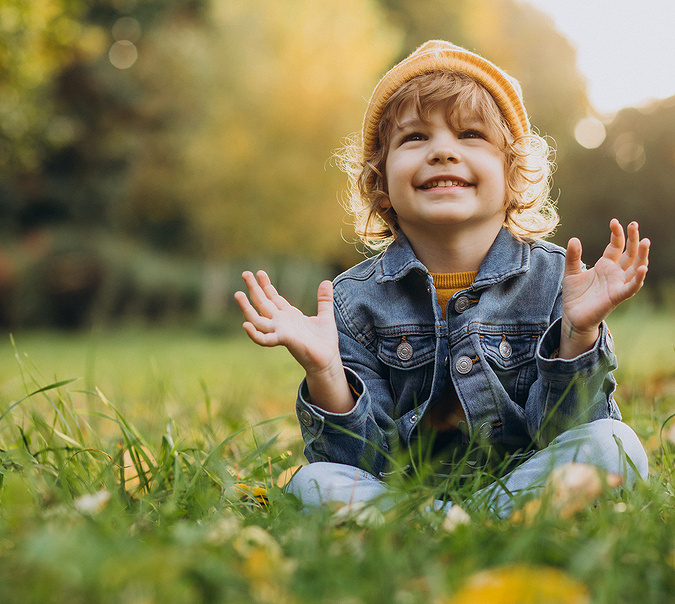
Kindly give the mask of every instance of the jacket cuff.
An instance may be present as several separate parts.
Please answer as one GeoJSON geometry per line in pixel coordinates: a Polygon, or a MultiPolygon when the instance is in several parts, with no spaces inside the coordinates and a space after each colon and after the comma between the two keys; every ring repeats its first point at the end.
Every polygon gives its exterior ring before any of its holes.
{"type": "Polygon", "coordinates": [[[367,418],[370,401],[365,385],[359,376],[349,368],[345,367],[345,375],[355,401],[354,407],[346,413],[333,413],[325,410],[311,403],[307,385],[304,378],[299,388],[296,404],[296,412],[300,425],[302,434],[306,443],[311,442],[320,436],[323,431],[336,432],[341,432],[341,429],[350,431],[357,432],[367,418]]]}
{"type": "Polygon", "coordinates": [[[539,373],[547,381],[553,383],[569,383],[570,378],[577,374],[591,375],[601,371],[611,371],[616,368],[617,363],[614,351],[614,342],[605,321],[600,326],[600,333],[593,347],[589,350],[571,359],[563,359],[557,357],[561,339],[561,327],[562,319],[558,319],[549,326],[539,342],[536,355],[539,373]]]}

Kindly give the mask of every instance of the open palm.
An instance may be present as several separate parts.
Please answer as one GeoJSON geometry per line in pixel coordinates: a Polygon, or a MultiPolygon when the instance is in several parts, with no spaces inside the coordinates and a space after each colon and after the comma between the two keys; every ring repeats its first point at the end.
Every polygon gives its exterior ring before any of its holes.
{"type": "Polygon", "coordinates": [[[594,329],[623,301],[637,293],[642,286],[648,269],[649,239],[640,240],[638,223],[633,222],[627,226],[628,236],[627,241],[622,227],[618,220],[614,219],[610,222],[611,236],[610,241],[602,256],[590,270],[583,270],[581,262],[581,242],[575,238],[571,239],[567,247],[563,285],[563,317],[576,330],[582,332],[594,329]]]}
{"type": "Polygon", "coordinates": [[[318,307],[316,316],[306,316],[279,294],[264,271],[258,271],[256,276],[247,270],[242,276],[247,286],[252,304],[244,292],[236,292],[235,297],[245,318],[244,328],[249,337],[256,343],[262,346],[285,346],[296,360],[300,363],[307,373],[319,373],[340,362],[337,330],[335,323],[333,306],[332,285],[330,281],[325,281],[320,284],[317,295],[318,307]]]}

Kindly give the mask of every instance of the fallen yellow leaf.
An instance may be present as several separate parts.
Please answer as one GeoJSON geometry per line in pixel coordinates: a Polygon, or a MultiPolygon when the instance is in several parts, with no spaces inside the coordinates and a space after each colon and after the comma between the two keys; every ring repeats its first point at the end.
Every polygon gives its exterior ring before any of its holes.
{"type": "Polygon", "coordinates": [[[457,504],[453,504],[445,515],[443,520],[442,527],[446,532],[454,532],[458,526],[470,524],[471,519],[468,513],[457,504]]]}
{"type": "Polygon", "coordinates": [[[276,483],[278,487],[282,489],[289,483],[292,478],[303,466],[302,465],[298,465],[289,468],[281,472],[278,478],[276,483]]]}
{"type": "Polygon", "coordinates": [[[568,518],[585,509],[597,499],[607,487],[613,488],[621,484],[622,480],[620,476],[614,474],[610,474],[603,478],[596,467],[588,464],[578,463],[568,463],[555,468],[548,479],[546,490],[550,500],[551,506],[562,518],[568,518]]]}
{"type": "Polygon", "coordinates": [[[542,511],[550,511],[566,519],[571,517],[589,507],[598,499],[605,489],[612,489],[621,485],[622,477],[616,474],[607,474],[603,476],[599,470],[593,465],[581,463],[568,463],[557,467],[552,471],[547,481],[542,497],[528,501],[524,506],[511,515],[511,519],[516,522],[522,522],[530,524],[542,511]]]}
{"type": "Polygon", "coordinates": [[[534,499],[527,502],[524,506],[513,513],[511,517],[512,521],[517,522],[522,522],[530,526],[541,510],[542,504],[542,498],[534,499]]]}
{"type": "Polygon", "coordinates": [[[585,585],[556,568],[518,563],[482,571],[469,577],[465,585],[449,600],[448,604],[588,604],[590,600],[589,592],[585,585]]]}

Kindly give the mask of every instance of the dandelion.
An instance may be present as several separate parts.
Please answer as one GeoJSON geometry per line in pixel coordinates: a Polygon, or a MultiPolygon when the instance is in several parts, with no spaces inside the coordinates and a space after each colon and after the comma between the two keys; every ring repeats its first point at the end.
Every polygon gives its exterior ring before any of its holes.
{"type": "Polygon", "coordinates": [[[254,487],[241,483],[234,484],[234,486],[238,491],[242,499],[252,499],[262,505],[268,505],[269,501],[267,495],[267,490],[262,487],[254,487]]]}

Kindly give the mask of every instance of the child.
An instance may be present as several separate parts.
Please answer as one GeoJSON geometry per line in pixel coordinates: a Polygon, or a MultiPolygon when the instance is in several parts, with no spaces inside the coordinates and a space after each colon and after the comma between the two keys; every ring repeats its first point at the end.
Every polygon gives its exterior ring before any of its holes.
{"type": "Polygon", "coordinates": [[[366,501],[391,493],[384,480],[394,458],[420,440],[439,462],[435,468],[450,468],[468,442],[484,441],[514,462],[515,469],[487,490],[487,502],[498,515],[510,513],[514,494],[537,492],[554,466],[571,461],[593,464],[630,482],[647,474],[647,458],[635,433],[623,423],[613,395],[615,360],[612,340],[604,320],[615,307],[641,289],[647,271],[649,240],[640,240],[637,223],[629,224],[626,237],[617,219],[610,222],[610,243],[592,270],[582,269],[580,240],[572,238],[565,250],[542,240],[557,224],[556,210],[548,198],[550,172],[546,142],[531,131],[518,82],[480,56],[443,41],[429,41],[389,71],[377,85],[366,110],[361,144],[349,168],[357,232],[365,242],[384,251],[318,288],[318,314],[308,318],[279,295],[264,272],[242,274],[253,305],[242,291],[236,294],[250,339],[263,346],[284,345],[307,372],[296,401],[308,461],[289,486],[309,507],[325,501],[366,501]]]}

